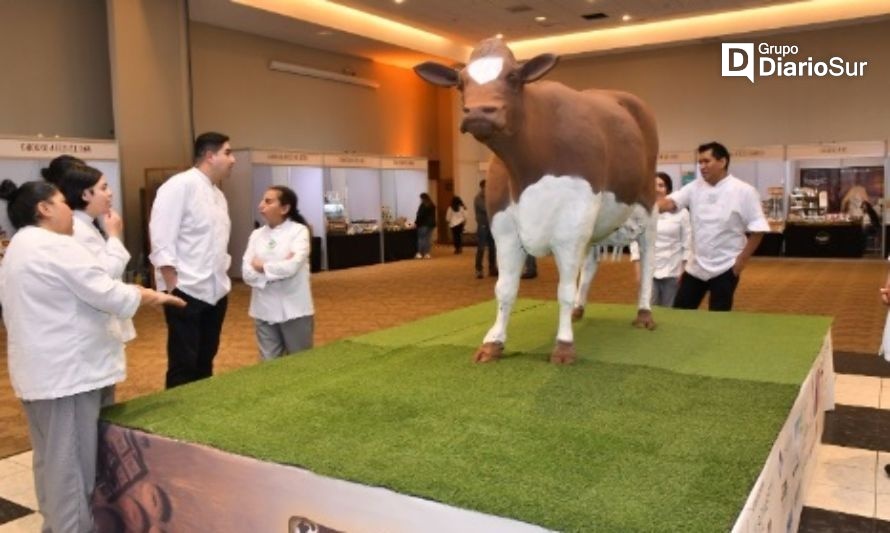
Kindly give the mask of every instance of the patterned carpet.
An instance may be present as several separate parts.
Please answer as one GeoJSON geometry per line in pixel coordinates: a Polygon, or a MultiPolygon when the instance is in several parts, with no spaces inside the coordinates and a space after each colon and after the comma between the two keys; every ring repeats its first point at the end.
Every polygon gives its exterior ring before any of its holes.
{"type": "MultiPolygon", "coordinates": [[[[448,247],[437,247],[432,260],[415,260],[316,274],[312,280],[316,312],[316,344],[369,332],[493,298],[494,278],[474,279],[473,248],[460,255],[453,255],[448,247]]],[[[877,351],[886,313],[877,293],[887,274],[887,263],[879,260],[802,260],[757,258],[752,261],[743,276],[736,298],[736,310],[761,312],[830,315],[835,317],[833,336],[835,350],[873,354],[877,351]]],[[[136,316],[137,339],[128,345],[128,379],[118,387],[118,400],[125,400],[163,388],[166,365],[166,332],[162,311],[144,308],[136,316]]],[[[247,315],[249,288],[237,283],[231,296],[216,367],[218,373],[257,363],[258,358],[252,323],[247,315]]],[[[30,448],[23,412],[11,389],[7,371],[5,329],[0,328],[0,457],[6,457],[30,448]]],[[[603,263],[593,284],[591,301],[629,304],[635,301],[634,275],[630,262],[603,263]]],[[[520,297],[555,298],[557,277],[552,258],[539,261],[539,278],[521,282],[520,297]]]]}

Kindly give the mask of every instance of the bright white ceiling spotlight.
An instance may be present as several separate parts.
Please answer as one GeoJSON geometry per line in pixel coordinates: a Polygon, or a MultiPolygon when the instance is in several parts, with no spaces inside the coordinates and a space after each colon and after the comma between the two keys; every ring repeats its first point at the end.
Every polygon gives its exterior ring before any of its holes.
{"type": "Polygon", "coordinates": [[[536,16],[535,19],[538,22],[543,22],[547,20],[547,17],[545,16],[536,16]]]}
{"type": "Polygon", "coordinates": [[[627,22],[631,20],[632,18],[633,17],[629,14],[624,14],[622,17],[622,21],[627,22]]]}
{"type": "Polygon", "coordinates": [[[504,34],[502,33],[498,33],[494,36],[499,39],[503,39],[504,38],[504,34]]]}
{"type": "Polygon", "coordinates": [[[406,0],[394,0],[394,3],[399,4],[405,3],[403,2],[406,0]]]}

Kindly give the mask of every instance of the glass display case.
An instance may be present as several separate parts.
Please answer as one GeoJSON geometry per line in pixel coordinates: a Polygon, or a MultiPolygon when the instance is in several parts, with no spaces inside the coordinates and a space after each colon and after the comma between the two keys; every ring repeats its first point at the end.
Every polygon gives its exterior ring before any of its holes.
{"type": "Polygon", "coordinates": [[[373,156],[346,154],[325,154],[324,159],[324,189],[326,226],[328,230],[326,237],[326,256],[328,269],[336,269],[380,263],[383,258],[383,240],[381,228],[381,181],[380,158],[373,156]]]}

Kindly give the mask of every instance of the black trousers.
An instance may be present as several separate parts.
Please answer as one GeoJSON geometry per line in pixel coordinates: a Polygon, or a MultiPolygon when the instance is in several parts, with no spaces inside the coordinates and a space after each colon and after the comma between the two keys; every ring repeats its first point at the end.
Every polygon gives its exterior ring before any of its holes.
{"type": "Polygon", "coordinates": [[[475,268],[477,272],[482,272],[483,266],[483,256],[486,248],[488,248],[488,261],[489,273],[492,274],[497,271],[496,250],[495,243],[489,226],[480,224],[477,229],[477,248],[475,258],[475,268]]]}
{"type": "Polygon", "coordinates": [[[465,225],[466,224],[462,223],[458,225],[450,228],[451,230],[454,246],[456,254],[462,252],[462,236],[465,225]]]}
{"type": "Polygon", "coordinates": [[[706,293],[710,292],[709,311],[732,311],[734,293],[740,280],[730,268],[729,270],[707,281],[697,278],[685,272],[683,273],[673,307],[680,309],[698,309],[706,293]]]}
{"type": "Polygon", "coordinates": [[[185,300],[188,304],[184,309],[165,305],[164,310],[168,331],[167,351],[168,355],[168,367],[166,375],[166,388],[171,388],[212,376],[213,372],[213,361],[219,347],[220,335],[227,307],[227,296],[218,301],[215,305],[199,300],[175,288],[173,294],[185,300]]]}

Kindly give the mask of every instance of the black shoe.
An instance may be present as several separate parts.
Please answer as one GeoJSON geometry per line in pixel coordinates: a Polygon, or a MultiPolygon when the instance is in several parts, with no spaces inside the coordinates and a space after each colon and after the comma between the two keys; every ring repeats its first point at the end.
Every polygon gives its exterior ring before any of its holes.
{"type": "Polygon", "coordinates": [[[490,270],[489,273],[489,277],[498,277],[499,273],[498,270],[494,269],[496,270],[490,270]]]}
{"type": "Polygon", "coordinates": [[[889,477],[890,475],[890,464],[886,464],[884,468],[885,472],[889,477]]]}
{"type": "Polygon", "coordinates": [[[484,277],[483,273],[481,270],[477,270],[479,271],[476,271],[476,278],[479,279],[483,279],[484,277]]]}
{"type": "Polygon", "coordinates": [[[521,274],[521,279],[533,279],[537,277],[537,273],[533,272],[525,272],[521,274]]]}

